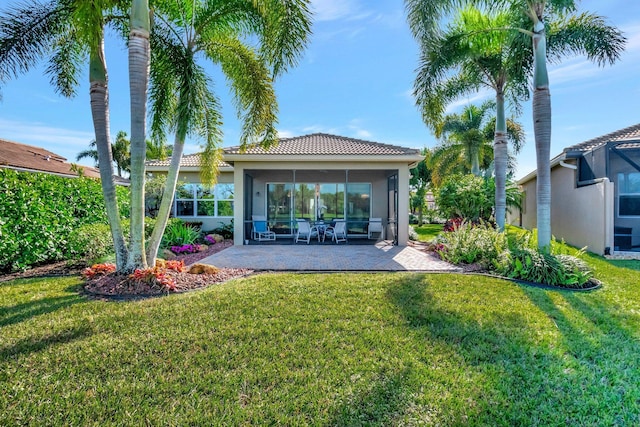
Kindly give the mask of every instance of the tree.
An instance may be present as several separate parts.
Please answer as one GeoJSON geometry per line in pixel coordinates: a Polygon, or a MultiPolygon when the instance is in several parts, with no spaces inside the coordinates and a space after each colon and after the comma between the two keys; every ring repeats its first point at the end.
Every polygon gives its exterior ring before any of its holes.
{"type": "MultiPolygon", "coordinates": [[[[529,72],[530,46],[517,32],[513,38],[505,31],[486,31],[491,28],[500,28],[508,25],[509,17],[506,12],[484,13],[473,6],[460,10],[446,30],[421,41],[421,59],[414,87],[417,103],[421,108],[425,122],[433,127],[437,127],[446,106],[449,102],[485,87],[495,92],[495,112],[494,129],[492,133],[496,188],[495,218],[498,228],[503,231],[505,222],[507,166],[509,157],[507,142],[512,142],[516,154],[524,143],[524,134],[518,124],[510,121],[511,132],[507,132],[508,124],[505,113],[505,96],[509,96],[514,110],[519,112],[519,100],[528,98],[527,76],[529,72]]],[[[479,172],[476,164],[472,171],[476,176],[479,172]]]]}
{"type": "MultiPolygon", "coordinates": [[[[577,2],[573,0],[520,0],[510,2],[514,13],[528,17],[530,23],[523,22],[519,30],[531,36],[533,48],[533,117],[537,167],[537,213],[538,247],[545,252],[549,251],[551,240],[551,182],[550,178],[551,106],[548,75],[546,63],[547,59],[547,21],[551,14],[571,13],[575,11],[577,2]]],[[[562,54],[584,54],[591,60],[603,65],[608,62],[612,65],[622,53],[626,41],[622,34],[614,27],[606,24],[603,18],[592,14],[583,13],[579,15],[572,15],[564,28],[559,30],[549,44],[549,48],[558,48],[556,59],[562,54]]]]}
{"type": "Polygon", "coordinates": [[[429,166],[432,155],[432,149],[424,148],[421,154],[425,157],[415,168],[411,169],[410,185],[415,189],[415,195],[413,199],[413,205],[418,211],[418,224],[421,226],[423,222],[423,216],[426,199],[426,193],[428,188],[431,183],[431,170],[429,166]]]}
{"type": "MultiPolygon", "coordinates": [[[[116,137],[116,141],[111,144],[112,158],[117,171],[117,175],[121,177],[123,176],[123,171],[129,171],[130,158],[129,151],[130,142],[127,138],[127,134],[123,131],[119,131],[116,137]]],[[[90,158],[94,160],[96,167],[99,167],[98,152],[96,148],[96,141],[94,140],[89,143],[90,149],[81,151],[76,157],[76,162],[84,158],[90,158]]]]}
{"type": "Polygon", "coordinates": [[[167,130],[174,133],[173,151],[165,189],[158,213],[157,221],[149,241],[146,258],[150,263],[154,262],[168,218],[177,182],[180,161],[187,135],[201,136],[204,141],[201,174],[204,183],[213,183],[215,179],[217,159],[221,142],[221,106],[215,94],[209,77],[198,59],[202,58],[211,63],[219,65],[230,83],[243,124],[240,143],[243,147],[258,143],[266,147],[278,140],[275,125],[277,110],[273,79],[296,63],[306,44],[310,31],[310,17],[307,0],[263,0],[250,2],[238,0],[212,1],[184,1],[158,1],[154,16],[154,30],[151,36],[152,51],[151,90],[152,131],[155,139],[161,139],[167,130]],[[246,42],[247,38],[259,40],[258,51],[246,42]]]}
{"type": "MultiPolygon", "coordinates": [[[[104,55],[104,26],[117,21],[111,11],[125,2],[118,0],[98,0],[90,2],[79,0],[60,0],[44,3],[33,1],[9,9],[0,16],[0,84],[28,71],[44,58],[48,60],[47,72],[57,92],[68,97],[74,96],[82,64],[89,64],[90,102],[99,162],[103,164],[113,164],[109,132],[107,70],[104,55]]],[[[121,226],[116,195],[113,168],[101,168],[100,172],[103,194],[116,254],[116,263],[123,265],[128,252],[121,226]]]]}
{"type": "Polygon", "coordinates": [[[517,31],[530,37],[532,42],[533,86],[533,115],[537,162],[537,201],[538,245],[541,250],[548,250],[551,236],[550,213],[550,156],[551,114],[548,75],[546,65],[547,59],[557,60],[569,54],[583,54],[600,65],[613,62],[618,59],[624,47],[625,39],[617,29],[606,24],[603,18],[592,14],[575,14],[577,1],[573,0],[470,0],[462,1],[454,0],[434,2],[427,0],[405,0],[409,25],[418,42],[436,37],[440,29],[440,24],[447,13],[462,5],[481,5],[488,10],[506,10],[509,14],[509,27],[494,29],[498,31],[517,31]],[[564,23],[560,29],[548,23],[550,18],[561,18],[564,23]]]}

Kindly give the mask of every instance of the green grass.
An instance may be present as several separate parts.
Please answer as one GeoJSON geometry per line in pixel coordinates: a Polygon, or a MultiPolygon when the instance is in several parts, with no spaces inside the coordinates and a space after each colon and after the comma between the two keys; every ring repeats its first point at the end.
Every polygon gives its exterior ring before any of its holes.
{"type": "Polygon", "coordinates": [[[77,294],[78,278],[23,280],[0,284],[0,419],[3,425],[326,425],[639,425],[640,413],[640,261],[608,262],[592,255],[587,257],[605,288],[587,293],[541,290],[487,277],[444,274],[269,274],[238,280],[202,291],[136,302],[105,302],[88,300],[77,294]]]}
{"type": "Polygon", "coordinates": [[[421,226],[413,226],[415,231],[418,235],[418,241],[429,242],[434,239],[437,235],[443,231],[443,224],[425,224],[421,226]]]}

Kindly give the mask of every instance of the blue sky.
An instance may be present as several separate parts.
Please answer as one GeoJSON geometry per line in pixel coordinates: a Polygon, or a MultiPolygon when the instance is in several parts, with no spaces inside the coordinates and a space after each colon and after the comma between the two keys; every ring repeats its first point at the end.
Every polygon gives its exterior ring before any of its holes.
{"type": "MultiPolygon", "coordinates": [[[[284,137],[323,132],[411,147],[432,147],[438,142],[423,123],[411,95],[415,69],[418,62],[417,47],[406,25],[402,1],[330,0],[313,0],[313,6],[316,12],[311,43],[299,65],[281,78],[276,85],[280,109],[278,129],[284,137]]],[[[616,65],[599,68],[580,57],[567,59],[561,64],[550,67],[553,122],[551,155],[559,154],[564,147],[640,122],[640,0],[584,0],[579,8],[603,15],[622,30],[629,40],[626,52],[616,65]]],[[[55,93],[41,67],[3,86],[0,104],[0,138],[43,147],[74,161],[78,152],[87,148],[93,134],[86,73],[75,99],[68,100],[55,93]]],[[[106,44],[110,78],[111,130],[113,138],[119,130],[130,131],[126,49],[121,41],[110,38],[106,44]]],[[[216,68],[211,68],[216,90],[223,102],[225,145],[237,145],[240,128],[224,79],[216,68]]],[[[526,102],[519,120],[526,130],[527,142],[518,159],[517,178],[536,168],[530,102],[526,102]]],[[[491,96],[489,92],[459,100],[449,111],[457,111],[470,102],[477,103],[491,96]]],[[[195,139],[186,146],[186,153],[198,152],[198,145],[195,139]]],[[[11,2],[2,0],[2,7],[11,2]]]]}

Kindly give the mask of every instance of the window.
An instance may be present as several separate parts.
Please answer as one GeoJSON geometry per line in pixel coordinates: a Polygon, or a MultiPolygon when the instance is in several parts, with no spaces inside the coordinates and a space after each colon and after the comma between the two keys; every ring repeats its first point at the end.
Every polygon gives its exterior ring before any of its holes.
{"type": "Polygon", "coordinates": [[[175,215],[178,217],[233,217],[233,201],[234,197],[233,184],[225,183],[213,186],[206,186],[202,184],[186,183],[178,183],[175,195],[175,215]]]}
{"type": "Polygon", "coordinates": [[[632,172],[630,173],[618,173],[618,216],[622,217],[625,216],[640,216],[640,172],[632,172]]]}

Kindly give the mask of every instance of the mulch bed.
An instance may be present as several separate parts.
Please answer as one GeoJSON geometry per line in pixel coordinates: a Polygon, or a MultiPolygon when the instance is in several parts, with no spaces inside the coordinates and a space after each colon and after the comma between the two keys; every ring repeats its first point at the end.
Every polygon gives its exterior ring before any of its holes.
{"type": "MultiPolygon", "coordinates": [[[[152,285],[133,280],[128,275],[114,274],[99,276],[87,281],[83,287],[83,292],[87,295],[100,299],[119,300],[130,300],[165,295],[169,293],[180,293],[203,288],[215,284],[219,284],[235,278],[242,277],[252,274],[254,270],[222,268],[212,274],[193,274],[168,270],[165,274],[175,282],[175,291],[170,292],[166,289],[156,285],[152,285]]],[[[83,263],[64,261],[36,267],[22,272],[18,272],[0,276],[0,282],[23,278],[33,278],[80,275],[82,270],[88,266],[83,263]]],[[[224,241],[208,247],[206,251],[176,256],[175,260],[181,260],[188,266],[225,249],[233,245],[233,241],[224,241]]]]}

